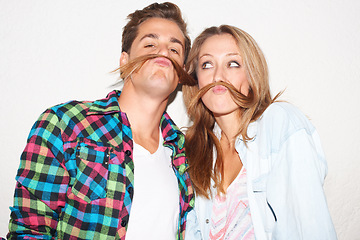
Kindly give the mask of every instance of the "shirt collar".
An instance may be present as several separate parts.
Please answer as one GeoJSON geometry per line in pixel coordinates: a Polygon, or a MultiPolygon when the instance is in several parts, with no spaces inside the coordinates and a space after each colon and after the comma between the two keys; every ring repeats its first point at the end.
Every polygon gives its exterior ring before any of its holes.
{"type": "MultiPolygon", "coordinates": [[[[114,90],[108,94],[106,98],[97,100],[93,102],[93,103],[89,108],[87,115],[95,115],[100,114],[98,115],[105,114],[120,113],[124,120],[124,115],[126,116],[125,112],[121,112],[118,102],[118,99],[121,93],[122,92],[118,90],[114,90]]],[[[184,136],[182,133],[172,120],[168,114],[165,111],[160,121],[160,125],[164,141],[169,144],[175,141],[179,148],[182,149],[184,145],[184,136]]]]}
{"type": "Polygon", "coordinates": [[[119,97],[121,93],[122,92],[118,90],[114,90],[108,94],[106,98],[94,101],[92,105],[89,108],[87,115],[95,115],[100,114],[98,115],[105,114],[109,114],[117,112],[120,112],[120,108],[118,102],[118,97],[119,97]]]}
{"type": "MultiPolygon", "coordinates": [[[[121,93],[122,92],[118,90],[114,90],[108,94],[106,98],[94,101],[89,108],[87,115],[104,115],[108,114],[119,113],[121,121],[130,127],[130,123],[129,123],[125,113],[121,111],[118,103],[118,99],[121,93]]],[[[165,144],[176,146],[181,150],[184,146],[185,137],[178,127],[177,127],[168,114],[164,112],[161,119],[160,123],[160,127],[164,141],[164,145],[165,144]]],[[[187,164],[183,161],[174,161],[175,168],[178,168],[180,174],[183,174],[186,170],[187,164]]]]}
{"type": "MultiPolygon", "coordinates": [[[[240,134],[236,139],[235,144],[235,148],[238,153],[240,156],[242,162],[246,169],[247,165],[247,160],[245,155],[247,146],[244,143],[243,138],[240,134]]],[[[249,125],[247,131],[248,136],[252,139],[247,142],[252,142],[255,140],[257,132],[257,126],[258,122],[256,121],[249,123],[249,125]]],[[[216,121],[213,130],[213,131],[216,137],[220,140],[221,136],[221,130],[218,124],[217,125],[216,121]]],[[[216,159],[216,155],[214,155],[213,167],[214,167],[216,159]]]]}
{"type": "MultiPolygon", "coordinates": [[[[253,141],[256,137],[257,129],[257,121],[255,121],[250,123],[247,130],[247,135],[248,133],[249,138],[252,138],[249,142],[253,141]]],[[[217,123],[215,122],[213,130],[213,132],[218,139],[220,140],[221,136],[221,129],[217,123]]],[[[238,141],[243,141],[243,139],[241,135],[239,135],[236,140],[236,143],[240,142],[238,141]]]]}
{"type": "Polygon", "coordinates": [[[186,158],[183,151],[185,138],[183,134],[171,119],[165,111],[160,122],[160,125],[162,134],[164,141],[164,145],[174,146],[173,147],[173,154],[175,154],[178,156],[173,159],[173,165],[178,171],[180,175],[182,175],[186,172],[188,165],[186,161],[186,158]]]}
{"type": "MultiPolygon", "coordinates": [[[[183,136],[184,137],[182,133],[169,116],[165,111],[161,119],[160,124],[161,129],[163,138],[165,141],[166,142],[171,142],[175,140],[180,141],[178,140],[183,140],[183,136]]],[[[184,142],[184,141],[182,141],[181,144],[182,146],[184,142]]]]}

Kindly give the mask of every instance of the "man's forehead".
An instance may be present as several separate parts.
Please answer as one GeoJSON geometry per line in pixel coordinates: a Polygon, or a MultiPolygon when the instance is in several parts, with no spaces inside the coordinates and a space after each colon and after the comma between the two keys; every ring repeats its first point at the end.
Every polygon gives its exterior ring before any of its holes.
{"type": "Polygon", "coordinates": [[[181,30],[177,24],[173,21],[167,19],[157,18],[150,18],[145,21],[139,25],[138,30],[138,36],[136,37],[140,38],[140,41],[148,37],[150,38],[159,39],[162,37],[166,37],[169,41],[183,45],[185,41],[184,33],[181,30]]]}

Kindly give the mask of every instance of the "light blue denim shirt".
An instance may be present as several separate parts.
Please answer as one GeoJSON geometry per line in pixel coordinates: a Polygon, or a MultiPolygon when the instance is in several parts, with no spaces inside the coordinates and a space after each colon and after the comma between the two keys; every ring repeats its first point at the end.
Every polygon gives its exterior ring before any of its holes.
{"type": "MultiPolygon", "coordinates": [[[[251,213],[256,239],[261,240],[265,239],[292,240],[302,239],[309,240],[328,240],[337,239],[335,230],[329,213],[323,188],[323,184],[327,171],[327,165],[317,131],[304,114],[292,105],[284,102],[278,102],[270,105],[259,119],[249,125],[248,136],[253,138],[246,147],[240,136],[236,142],[236,149],[247,171],[248,195],[251,213]]],[[[212,201],[200,196],[196,196],[194,209],[188,215],[185,240],[208,239],[209,235],[212,205],[212,201]]],[[[221,131],[219,127],[215,125],[214,132],[219,138],[221,131]]]]}

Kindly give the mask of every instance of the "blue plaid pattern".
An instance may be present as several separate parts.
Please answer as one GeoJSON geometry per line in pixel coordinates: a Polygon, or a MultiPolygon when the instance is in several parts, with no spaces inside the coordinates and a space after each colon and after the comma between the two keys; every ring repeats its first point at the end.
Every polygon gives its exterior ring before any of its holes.
{"type": "MultiPolygon", "coordinates": [[[[11,210],[8,239],[125,239],[134,189],[133,141],[129,122],[125,114],[120,111],[117,100],[120,95],[120,91],[113,91],[104,99],[93,101],[73,101],[53,107],[45,111],[34,125],[30,133],[26,147],[21,157],[20,166],[16,177],[17,183],[15,190],[14,205],[11,210]]],[[[180,213],[177,239],[183,239],[186,225],[186,215],[194,206],[193,192],[187,170],[184,145],[184,136],[165,112],[160,123],[165,146],[173,150],[172,158],[173,168],[178,180],[180,195],[180,213]]]]}

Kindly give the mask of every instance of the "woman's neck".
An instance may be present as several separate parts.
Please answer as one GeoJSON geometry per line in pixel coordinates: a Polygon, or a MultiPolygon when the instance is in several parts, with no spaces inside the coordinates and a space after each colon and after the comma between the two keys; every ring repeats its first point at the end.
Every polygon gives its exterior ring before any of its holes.
{"type": "Polygon", "coordinates": [[[235,148],[235,141],[239,131],[241,118],[240,117],[238,112],[233,112],[233,113],[221,116],[215,117],[215,119],[221,130],[221,135],[222,141],[224,141],[228,143],[231,148],[235,148]]]}

